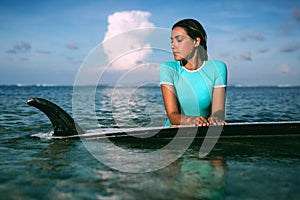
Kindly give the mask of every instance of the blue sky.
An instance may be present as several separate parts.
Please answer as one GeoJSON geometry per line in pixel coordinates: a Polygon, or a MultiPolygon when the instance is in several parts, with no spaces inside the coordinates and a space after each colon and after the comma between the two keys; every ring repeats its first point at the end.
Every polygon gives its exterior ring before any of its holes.
{"type": "MultiPolygon", "coordinates": [[[[119,13],[119,18],[113,18],[114,25],[118,25],[119,21],[129,16],[127,23],[131,23],[130,16],[134,16],[135,22],[129,27],[133,28],[135,23],[146,23],[151,26],[170,29],[175,22],[184,18],[194,18],[201,22],[205,28],[208,35],[208,53],[212,59],[222,60],[227,64],[229,76],[228,85],[300,85],[300,1],[277,0],[270,1],[200,1],[196,0],[174,1],[159,1],[155,0],[147,1],[138,0],[124,1],[89,1],[83,0],[73,1],[69,0],[53,1],[19,1],[9,0],[0,2],[0,36],[1,40],[0,53],[0,84],[42,84],[73,85],[80,66],[94,48],[102,42],[108,31],[109,24],[108,20],[109,16],[119,13]],[[138,20],[142,15],[131,15],[133,11],[139,11],[147,15],[138,20]]],[[[160,38],[169,42],[169,38],[164,35],[160,38]]],[[[125,73],[120,71],[114,71],[114,73],[125,73]]],[[[120,33],[122,29],[115,32],[120,33]]]]}

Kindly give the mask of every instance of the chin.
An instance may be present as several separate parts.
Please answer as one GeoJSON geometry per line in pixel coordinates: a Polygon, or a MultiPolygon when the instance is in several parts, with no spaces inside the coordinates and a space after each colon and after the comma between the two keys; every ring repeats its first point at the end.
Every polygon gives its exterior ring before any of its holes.
{"type": "Polygon", "coordinates": [[[174,56],[174,60],[179,61],[183,59],[183,58],[178,56],[174,56]]]}

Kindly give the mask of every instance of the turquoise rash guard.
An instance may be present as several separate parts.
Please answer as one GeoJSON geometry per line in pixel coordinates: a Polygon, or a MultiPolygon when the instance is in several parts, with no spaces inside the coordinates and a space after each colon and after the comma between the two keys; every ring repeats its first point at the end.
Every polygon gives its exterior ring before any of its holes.
{"type": "MultiPolygon", "coordinates": [[[[160,65],[160,86],[165,84],[174,86],[177,98],[180,105],[181,111],[184,115],[191,116],[203,116],[207,119],[211,114],[211,105],[213,89],[220,87],[226,87],[227,81],[227,69],[225,63],[218,61],[214,61],[210,60],[208,61],[204,61],[201,67],[196,70],[189,70],[182,66],[181,66],[179,61],[166,62],[160,65]]],[[[171,124],[168,118],[164,126],[170,126],[171,124]]]]}

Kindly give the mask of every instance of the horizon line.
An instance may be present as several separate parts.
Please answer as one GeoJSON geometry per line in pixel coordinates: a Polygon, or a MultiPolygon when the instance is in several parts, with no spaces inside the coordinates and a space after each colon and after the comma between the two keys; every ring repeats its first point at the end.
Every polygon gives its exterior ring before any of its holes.
{"type": "MultiPolygon", "coordinates": [[[[76,87],[73,85],[65,84],[45,84],[47,83],[41,84],[23,84],[17,83],[19,84],[0,84],[1,87],[9,87],[9,86],[14,87],[76,87]]],[[[272,84],[263,84],[259,85],[249,84],[229,84],[231,85],[227,85],[227,87],[277,87],[281,88],[290,87],[300,87],[300,83],[299,85],[285,84],[276,84],[278,85],[272,84]]],[[[159,84],[153,84],[140,86],[136,85],[132,85],[116,86],[107,84],[95,85],[91,84],[87,84],[85,85],[81,85],[75,86],[78,87],[96,87],[94,86],[101,87],[160,87],[159,84]]]]}

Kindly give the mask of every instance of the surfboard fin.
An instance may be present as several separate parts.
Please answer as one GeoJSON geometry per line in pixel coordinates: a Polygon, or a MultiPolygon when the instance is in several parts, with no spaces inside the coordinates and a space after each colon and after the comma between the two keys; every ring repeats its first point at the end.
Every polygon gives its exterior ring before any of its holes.
{"type": "Polygon", "coordinates": [[[55,104],[45,99],[39,98],[32,98],[27,101],[27,104],[36,108],[43,112],[48,117],[52,124],[54,131],[54,136],[69,136],[73,135],[82,134],[84,133],[83,129],[79,126],[69,114],[61,108],[55,104]]]}

